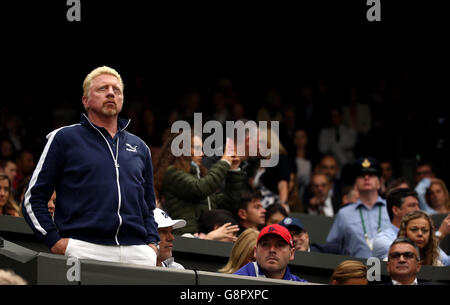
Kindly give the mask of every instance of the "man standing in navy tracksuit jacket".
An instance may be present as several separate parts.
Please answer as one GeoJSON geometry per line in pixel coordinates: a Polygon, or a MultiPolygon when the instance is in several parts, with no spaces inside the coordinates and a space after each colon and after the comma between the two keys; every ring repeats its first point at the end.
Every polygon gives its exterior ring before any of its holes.
{"type": "Polygon", "coordinates": [[[155,266],[158,249],[159,237],[153,213],[155,202],[151,156],[150,150],[141,139],[125,130],[130,121],[118,117],[123,105],[123,85],[121,77],[114,69],[104,66],[93,70],[84,80],[82,101],[88,116],[83,114],[80,123],[60,128],[47,135],[48,140],[28,186],[22,205],[24,217],[37,236],[44,241],[53,253],[82,258],[155,266]],[[53,220],[46,205],[54,190],[56,191],[56,206],[53,220]]]}

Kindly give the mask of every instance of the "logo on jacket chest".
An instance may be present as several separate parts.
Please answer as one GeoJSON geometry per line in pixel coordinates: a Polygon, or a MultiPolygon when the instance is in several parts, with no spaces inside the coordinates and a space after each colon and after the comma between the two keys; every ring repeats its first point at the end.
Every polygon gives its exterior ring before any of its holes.
{"type": "Polygon", "coordinates": [[[135,146],[129,145],[131,144],[126,143],[126,150],[132,152],[137,152],[137,145],[135,146]]]}

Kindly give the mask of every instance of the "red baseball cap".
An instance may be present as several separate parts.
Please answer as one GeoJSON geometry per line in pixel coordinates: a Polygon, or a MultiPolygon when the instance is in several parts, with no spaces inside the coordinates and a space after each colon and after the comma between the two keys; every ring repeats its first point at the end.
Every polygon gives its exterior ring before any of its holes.
{"type": "Polygon", "coordinates": [[[287,243],[292,247],[293,247],[293,242],[292,237],[290,233],[287,228],[278,224],[273,224],[263,228],[260,232],[257,241],[258,244],[260,240],[263,236],[264,236],[268,234],[275,234],[281,237],[287,243]]]}

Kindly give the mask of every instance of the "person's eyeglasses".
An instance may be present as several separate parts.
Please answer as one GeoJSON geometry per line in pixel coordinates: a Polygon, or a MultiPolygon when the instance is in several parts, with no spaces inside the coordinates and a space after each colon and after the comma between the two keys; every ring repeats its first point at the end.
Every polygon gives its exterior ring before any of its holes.
{"type": "Polygon", "coordinates": [[[417,255],[412,252],[393,252],[389,254],[389,258],[394,260],[398,260],[402,256],[406,259],[412,259],[416,257],[416,256],[417,255]]]}

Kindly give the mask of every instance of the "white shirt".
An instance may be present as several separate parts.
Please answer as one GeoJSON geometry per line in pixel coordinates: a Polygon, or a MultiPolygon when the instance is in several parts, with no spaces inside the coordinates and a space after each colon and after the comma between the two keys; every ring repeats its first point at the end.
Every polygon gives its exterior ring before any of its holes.
{"type": "MultiPolygon", "coordinates": [[[[404,285],[400,283],[392,279],[392,281],[391,279],[393,285],[404,285]]],[[[415,280],[409,285],[418,285],[417,278],[413,279],[415,280]]]]}

